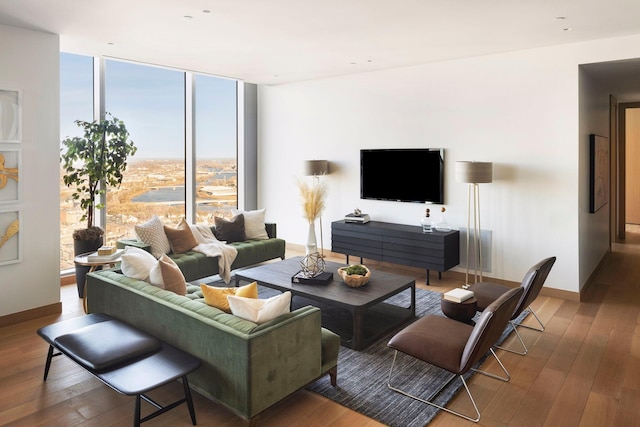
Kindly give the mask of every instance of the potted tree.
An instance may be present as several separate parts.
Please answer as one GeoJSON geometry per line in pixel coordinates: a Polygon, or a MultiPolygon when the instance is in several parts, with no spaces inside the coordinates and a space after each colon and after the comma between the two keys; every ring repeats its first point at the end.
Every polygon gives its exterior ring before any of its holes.
{"type": "MultiPolygon", "coordinates": [[[[73,188],[72,198],[80,203],[81,209],[85,212],[79,221],[86,221],[86,227],[75,230],[73,234],[75,255],[96,250],[103,244],[103,238],[104,230],[94,223],[95,210],[103,208],[104,204],[99,201],[99,195],[106,193],[108,186],[118,187],[121,183],[127,166],[127,158],[135,153],[137,149],[133,141],[129,140],[129,134],[123,121],[107,113],[104,119],[90,122],[77,120],[73,123],[84,130],[83,137],[70,137],[62,140],[61,161],[64,170],[63,181],[66,186],[73,188]]],[[[76,279],[79,296],[83,296],[86,272],[90,268],[76,265],[76,279]]]]}

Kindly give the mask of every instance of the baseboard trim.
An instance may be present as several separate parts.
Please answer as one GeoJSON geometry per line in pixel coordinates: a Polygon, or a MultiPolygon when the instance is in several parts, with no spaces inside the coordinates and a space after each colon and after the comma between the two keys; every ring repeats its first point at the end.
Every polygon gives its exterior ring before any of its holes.
{"type": "Polygon", "coordinates": [[[76,280],[75,274],[71,274],[69,275],[64,275],[60,276],[60,285],[63,286],[73,284],[77,281],[76,280]]]}
{"type": "Polygon", "coordinates": [[[7,315],[0,317],[0,327],[8,326],[19,323],[50,315],[62,314],[62,305],[61,301],[56,303],[52,304],[7,315]]]}

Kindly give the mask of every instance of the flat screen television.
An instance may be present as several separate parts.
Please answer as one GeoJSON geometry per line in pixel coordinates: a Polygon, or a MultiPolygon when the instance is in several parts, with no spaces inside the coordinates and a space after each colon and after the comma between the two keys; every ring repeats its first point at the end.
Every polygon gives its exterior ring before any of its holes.
{"type": "Polygon", "coordinates": [[[444,149],[420,148],[413,149],[361,149],[360,154],[360,171],[361,199],[385,200],[407,202],[444,204],[444,149]]]}

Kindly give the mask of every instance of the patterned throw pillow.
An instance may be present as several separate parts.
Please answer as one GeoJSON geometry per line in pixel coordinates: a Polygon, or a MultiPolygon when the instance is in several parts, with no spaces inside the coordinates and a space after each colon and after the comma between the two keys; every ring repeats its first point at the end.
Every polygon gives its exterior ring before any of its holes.
{"type": "Polygon", "coordinates": [[[165,254],[162,254],[156,265],[149,271],[149,280],[152,285],[159,287],[168,291],[174,292],[179,295],[186,295],[186,282],[183,274],[175,262],[170,257],[165,254]]]}
{"type": "Polygon", "coordinates": [[[197,245],[198,243],[189,225],[184,218],[183,218],[177,226],[176,228],[164,226],[164,231],[170,243],[171,250],[174,254],[178,254],[187,252],[197,245]]]}
{"type": "Polygon", "coordinates": [[[151,252],[156,259],[160,258],[164,254],[169,253],[171,249],[169,241],[166,236],[162,222],[158,216],[154,215],[151,219],[141,224],[134,225],[135,231],[139,240],[151,246],[151,252]]]}
{"type": "Polygon", "coordinates": [[[231,313],[246,320],[259,324],[272,320],[279,316],[290,312],[291,292],[288,291],[267,299],[253,299],[236,296],[228,296],[229,305],[231,309],[231,313]]]}
{"type": "Polygon", "coordinates": [[[232,295],[255,299],[258,298],[258,290],[256,281],[247,285],[239,287],[221,287],[211,286],[204,284],[200,284],[200,285],[206,304],[214,307],[229,313],[231,312],[228,301],[228,296],[232,295]]]}
{"type": "Polygon", "coordinates": [[[246,240],[244,228],[244,216],[241,214],[234,217],[230,220],[220,217],[215,217],[215,235],[218,240],[228,242],[226,243],[238,242],[246,240]]]}
{"type": "Polygon", "coordinates": [[[264,240],[269,239],[265,226],[265,209],[249,211],[240,211],[236,209],[232,209],[232,213],[234,216],[243,215],[244,219],[244,230],[246,239],[257,239],[264,240]]]}

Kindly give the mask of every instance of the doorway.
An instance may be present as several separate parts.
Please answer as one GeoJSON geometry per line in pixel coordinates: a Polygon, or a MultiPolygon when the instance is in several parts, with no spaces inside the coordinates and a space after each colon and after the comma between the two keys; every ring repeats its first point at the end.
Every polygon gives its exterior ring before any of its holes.
{"type": "Polygon", "coordinates": [[[625,240],[627,229],[632,228],[636,230],[640,229],[640,170],[638,161],[640,157],[640,101],[631,103],[619,103],[618,108],[618,182],[618,226],[616,235],[619,240],[625,240]]]}

